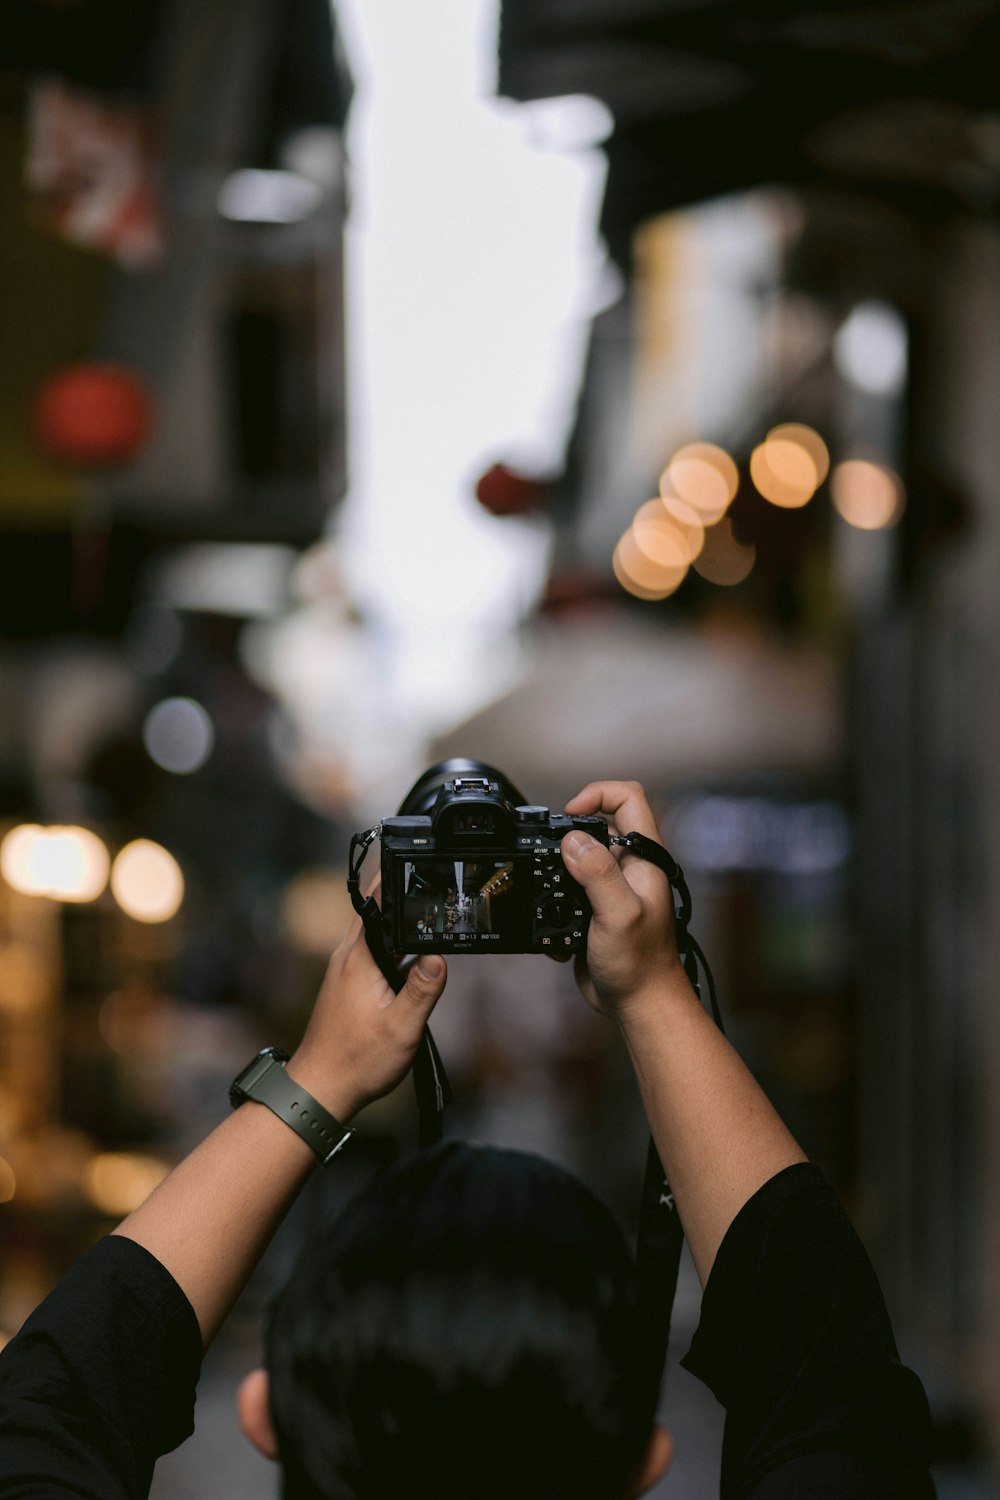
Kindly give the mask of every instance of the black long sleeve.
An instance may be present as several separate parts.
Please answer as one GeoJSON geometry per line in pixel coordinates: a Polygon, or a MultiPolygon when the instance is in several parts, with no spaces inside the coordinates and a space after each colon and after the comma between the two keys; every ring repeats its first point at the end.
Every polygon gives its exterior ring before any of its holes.
{"type": "Polygon", "coordinates": [[[883,1296],[867,1254],[835,1196],[815,1167],[800,1163],[776,1175],[745,1205],[726,1235],[705,1291],[701,1321],[683,1364],[707,1384],[727,1411],[722,1468],[721,1500],[802,1500],[804,1496],[842,1500],[926,1500],[934,1494],[928,1463],[930,1420],[925,1394],[917,1376],[900,1362],[883,1296]]]}
{"type": "MultiPolygon", "coordinates": [[[[883,1298],[869,1260],[831,1190],[814,1168],[801,1164],[777,1175],[742,1209],[723,1242],[705,1294],[701,1322],[684,1364],[708,1385],[727,1410],[721,1500],[927,1500],[934,1495],[927,1460],[929,1416],[921,1383],[899,1360],[883,1298]]],[[[140,1500],[147,1495],[155,1459],[179,1444],[192,1430],[195,1386],[201,1363],[201,1340],[193,1310],[178,1286],[154,1257],[130,1240],[111,1236],[86,1253],[0,1355],[0,1498],[10,1500],[140,1500]]]]}
{"type": "Polygon", "coordinates": [[[201,1337],[192,1307],[175,1281],[151,1254],[128,1238],[112,1236],[98,1242],[70,1270],[0,1354],[0,1495],[6,1500],[138,1500],[148,1494],[156,1459],[182,1442],[193,1429],[194,1394],[202,1357],[201,1337]]]}

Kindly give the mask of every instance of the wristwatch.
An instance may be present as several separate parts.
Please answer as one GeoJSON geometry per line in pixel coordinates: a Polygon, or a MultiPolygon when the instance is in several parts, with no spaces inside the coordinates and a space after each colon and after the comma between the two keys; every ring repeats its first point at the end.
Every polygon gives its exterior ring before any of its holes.
{"type": "Polygon", "coordinates": [[[264,1104],[309,1144],[324,1165],[329,1163],[355,1132],[344,1126],[309,1093],[288,1076],[285,1065],[289,1059],[289,1053],[273,1047],[264,1049],[239,1073],[230,1086],[230,1103],[236,1109],[250,1099],[264,1104]]]}

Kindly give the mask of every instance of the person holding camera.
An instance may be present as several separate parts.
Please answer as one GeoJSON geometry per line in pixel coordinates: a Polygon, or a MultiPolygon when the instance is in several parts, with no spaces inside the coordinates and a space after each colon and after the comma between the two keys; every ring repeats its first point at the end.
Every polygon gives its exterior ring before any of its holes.
{"type": "MultiPolygon", "coordinates": [[[[632,1260],[610,1212],[567,1172],[529,1155],[448,1141],[392,1165],[305,1253],[270,1315],[265,1368],[248,1374],[239,1391],[240,1423],[255,1444],[281,1463],[287,1500],[510,1500],[515,1497],[622,1500],[655,1485],[669,1464],[673,1441],[655,1421],[658,1392],[636,1373],[637,1311],[632,1260]]],[[[695,995],[677,955],[670,884],[656,866],[574,830],[561,841],[565,869],[587,894],[593,916],[576,976],[585,999],[619,1028],[704,1290],[702,1319],[685,1362],[727,1409],[721,1481],[724,1499],[924,1500],[933,1494],[927,1456],[929,1417],[920,1380],[900,1363],[884,1301],[868,1259],[839,1205],[695,995]]],[[[133,1498],[147,1493],[156,1459],[190,1434],[200,1357],[319,1157],[334,1171],[351,1119],[405,1076],[447,978],[444,959],[424,953],[397,995],[377,968],[356,921],[332,957],[304,1037],[286,1065],[268,1054],[239,1076],[247,1098],[261,1100],[255,1079],[272,1078],[275,1103],[237,1108],[120,1226],[79,1261],[0,1355],[0,1496],[133,1498]]],[[[656,821],[637,783],[592,783],[566,809],[660,841],[656,821]]]]}

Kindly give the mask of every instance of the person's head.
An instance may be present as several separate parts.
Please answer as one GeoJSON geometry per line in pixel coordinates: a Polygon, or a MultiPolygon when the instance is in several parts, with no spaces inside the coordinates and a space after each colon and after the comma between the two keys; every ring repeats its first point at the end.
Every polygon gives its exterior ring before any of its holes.
{"type": "Polygon", "coordinates": [[[263,1450],[282,1459],[287,1500],[502,1500],[571,1496],[576,1500],[619,1500],[657,1479],[669,1460],[669,1438],[653,1425],[656,1391],[638,1389],[634,1271],[623,1236],[608,1210],[570,1174],[532,1155],[451,1142],[404,1158],[375,1181],[303,1257],[272,1311],[267,1344],[268,1376],[259,1371],[245,1382],[240,1401],[243,1425],[263,1450]]]}

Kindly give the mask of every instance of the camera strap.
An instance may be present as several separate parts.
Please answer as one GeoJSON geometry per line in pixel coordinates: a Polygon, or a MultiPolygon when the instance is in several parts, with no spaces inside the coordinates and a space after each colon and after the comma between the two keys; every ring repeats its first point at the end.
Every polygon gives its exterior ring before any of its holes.
{"type": "MultiPolygon", "coordinates": [[[[649,1140],[639,1216],[636,1253],[640,1341],[636,1362],[649,1388],[658,1388],[663,1375],[684,1236],[674,1198],[653,1140],[649,1140]]],[[[724,1030],[711,971],[702,950],[688,930],[693,904],[682,868],[663,846],[638,832],[610,836],[610,845],[623,847],[629,853],[656,865],[666,874],[675,898],[675,936],[682,965],[697,995],[701,999],[701,972],[708,985],[711,1013],[720,1030],[724,1030]]],[[[443,1064],[429,1028],[425,1028],[412,1068],[418,1115],[418,1144],[423,1147],[436,1143],[443,1135],[443,1112],[453,1096],[443,1064]]],[[[385,946],[380,909],[374,897],[361,894],[360,869],[368,849],[379,836],[378,826],[352,838],[349,861],[348,888],[354,908],[361,918],[368,947],[388,983],[397,994],[405,984],[405,975],[385,946]]]]}
{"type": "MultiPolygon", "coordinates": [[[[418,1146],[425,1147],[435,1144],[442,1139],[444,1110],[452,1099],[452,1092],[443,1063],[429,1027],[425,1026],[412,1066],[412,1073],[418,1113],[418,1146]]],[[[361,918],[367,945],[388,984],[398,995],[405,983],[406,976],[385,946],[380,909],[373,895],[365,897],[360,889],[360,869],[368,849],[379,835],[379,828],[375,827],[352,837],[349,859],[348,888],[354,908],[361,918]]]]}

